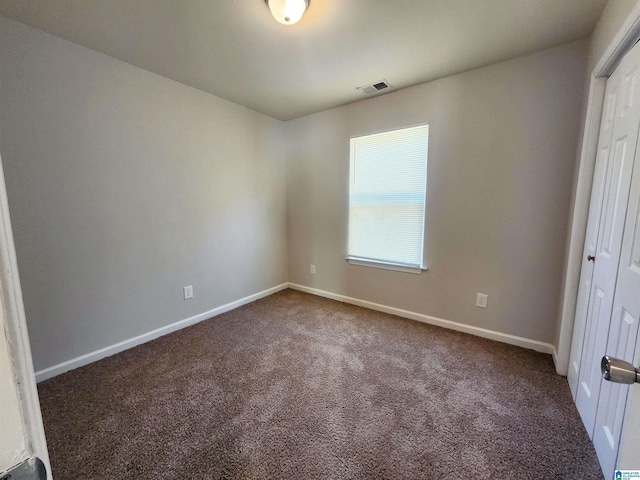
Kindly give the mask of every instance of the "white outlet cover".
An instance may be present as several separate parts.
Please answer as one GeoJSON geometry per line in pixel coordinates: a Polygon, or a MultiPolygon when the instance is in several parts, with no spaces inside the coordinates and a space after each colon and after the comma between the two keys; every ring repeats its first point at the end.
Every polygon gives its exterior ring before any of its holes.
{"type": "Polygon", "coordinates": [[[185,286],[183,289],[184,294],[184,298],[185,300],[188,299],[193,298],[193,286],[185,286]]]}
{"type": "Polygon", "coordinates": [[[487,308],[488,299],[488,295],[486,294],[478,293],[477,295],[476,302],[476,306],[482,308],[487,308]]]}

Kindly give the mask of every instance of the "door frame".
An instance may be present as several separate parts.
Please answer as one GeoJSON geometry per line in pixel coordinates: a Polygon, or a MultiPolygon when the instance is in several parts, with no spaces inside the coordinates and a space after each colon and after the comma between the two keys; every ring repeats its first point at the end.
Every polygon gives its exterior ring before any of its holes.
{"type": "Polygon", "coordinates": [[[625,53],[631,49],[640,38],[640,2],[638,2],[631,11],[590,74],[585,121],[581,133],[582,140],[578,153],[578,161],[567,244],[566,257],[563,274],[560,309],[557,351],[553,352],[557,373],[566,376],[568,372],[580,277],[591,193],[597,153],[597,147],[607,78],[613,71],[625,53]]]}
{"type": "Polygon", "coordinates": [[[42,419],[28,334],[20,281],[18,270],[6,188],[2,161],[0,156],[0,294],[5,311],[8,349],[19,396],[27,444],[31,454],[41,459],[47,469],[47,478],[52,479],[51,470],[42,419]]]}

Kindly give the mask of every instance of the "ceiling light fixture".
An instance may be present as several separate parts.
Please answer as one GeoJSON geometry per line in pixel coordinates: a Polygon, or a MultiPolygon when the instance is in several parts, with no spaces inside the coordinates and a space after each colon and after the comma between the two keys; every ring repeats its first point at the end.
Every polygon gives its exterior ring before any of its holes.
{"type": "Polygon", "coordinates": [[[297,23],[302,17],[309,6],[311,0],[265,0],[265,2],[269,8],[274,18],[281,24],[290,25],[297,23]]]}

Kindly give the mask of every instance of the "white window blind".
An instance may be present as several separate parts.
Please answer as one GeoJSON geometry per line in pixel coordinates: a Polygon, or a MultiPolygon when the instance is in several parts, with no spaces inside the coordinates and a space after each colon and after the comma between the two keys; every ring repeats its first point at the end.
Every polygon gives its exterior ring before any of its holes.
{"type": "Polygon", "coordinates": [[[427,174],[428,124],[382,133],[351,138],[348,255],[347,259],[351,261],[401,267],[409,269],[423,269],[423,248],[427,174]]]}

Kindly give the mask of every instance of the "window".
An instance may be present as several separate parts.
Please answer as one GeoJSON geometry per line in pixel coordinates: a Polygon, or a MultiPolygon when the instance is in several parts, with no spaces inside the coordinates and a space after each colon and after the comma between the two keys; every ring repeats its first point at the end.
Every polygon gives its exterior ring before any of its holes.
{"type": "Polygon", "coordinates": [[[425,205],[426,199],[428,138],[428,124],[381,133],[352,138],[350,146],[350,171],[348,259],[350,263],[418,273],[425,269],[423,261],[425,205]]]}

